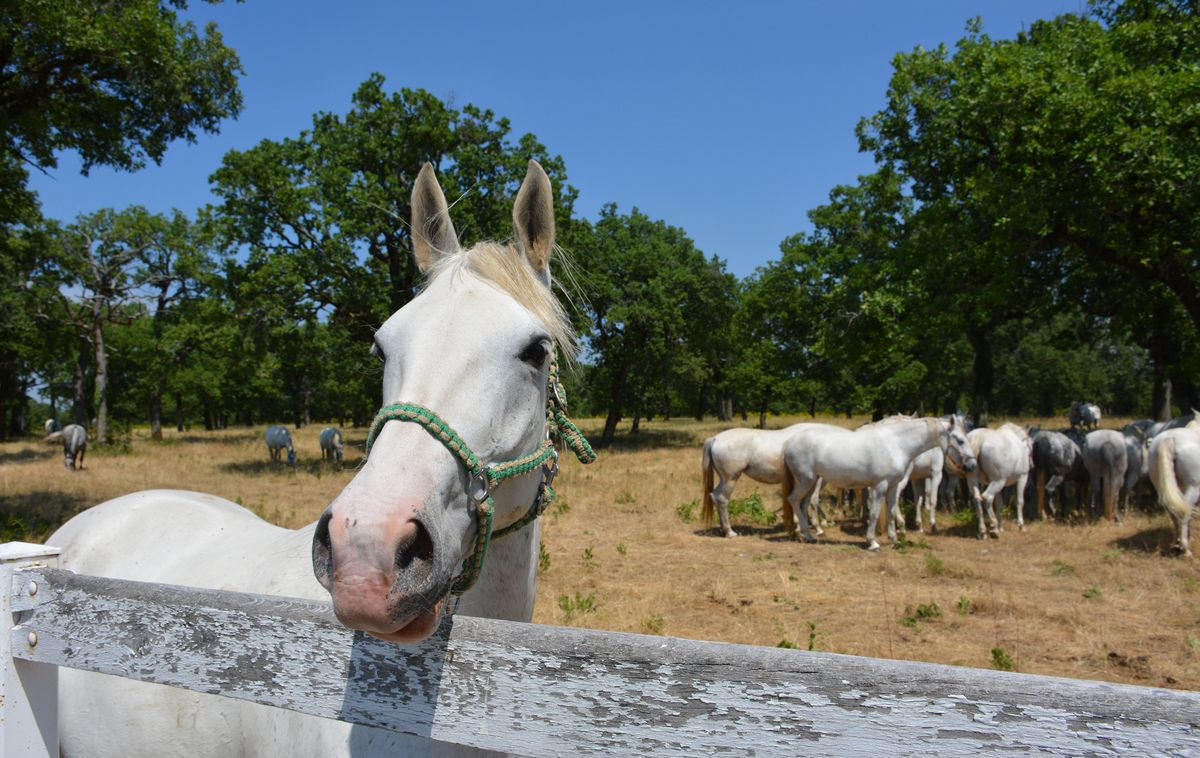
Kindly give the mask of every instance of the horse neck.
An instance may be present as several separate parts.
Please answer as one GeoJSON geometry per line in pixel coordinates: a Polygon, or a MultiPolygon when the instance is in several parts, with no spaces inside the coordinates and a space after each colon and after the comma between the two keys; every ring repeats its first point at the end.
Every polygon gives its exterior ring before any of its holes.
{"type": "Polygon", "coordinates": [[[475,586],[462,596],[458,612],[464,615],[524,622],[531,622],[536,594],[536,567],[540,538],[539,521],[535,521],[526,528],[490,543],[483,570],[475,586]]]}

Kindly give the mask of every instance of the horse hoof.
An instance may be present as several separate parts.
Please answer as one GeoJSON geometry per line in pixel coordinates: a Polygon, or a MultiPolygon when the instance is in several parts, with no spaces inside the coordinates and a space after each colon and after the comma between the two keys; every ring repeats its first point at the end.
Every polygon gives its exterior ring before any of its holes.
{"type": "Polygon", "coordinates": [[[987,540],[990,536],[986,533],[982,532],[977,537],[981,540],[987,540]]]}
{"type": "Polygon", "coordinates": [[[811,536],[801,536],[801,541],[810,544],[815,544],[819,541],[815,537],[811,536]]]}
{"type": "Polygon", "coordinates": [[[940,534],[940,533],[938,529],[935,525],[930,527],[930,534],[932,535],[936,535],[940,534]]]}
{"type": "Polygon", "coordinates": [[[1026,526],[1023,524],[1019,526],[1019,531],[1024,532],[1026,531],[1026,526]]]}
{"type": "Polygon", "coordinates": [[[815,532],[816,536],[819,537],[824,537],[826,532],[822,529],[818,528],[815,532]]]}
{"type": "Polygon", "coordinates": [[[734,531],[731,530],[724,533],[724,537],[729,538],[737,537],[739,535],[734,531]]]}
{"type": "Polygon", "coordinates": [[[872,542],[867,548],[870,552],[881,552],[881,546],[876,542],[872,542]]]}
{"type": "Polygon", "coordinates": [[[997,541],[1000,537],[1000,533],[998,531],[994,531],[990,535],[992,539],[997,539],[997,541]]]}

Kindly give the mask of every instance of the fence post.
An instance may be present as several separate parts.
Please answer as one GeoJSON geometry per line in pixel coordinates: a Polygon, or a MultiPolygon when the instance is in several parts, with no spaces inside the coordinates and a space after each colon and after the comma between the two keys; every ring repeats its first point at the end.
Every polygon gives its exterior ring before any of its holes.
{"type": "MultiPolygon", "coordinates": [[[[0,681],[0,758],[23,756],[58,758],[59,749],[57,725],[58,717],[57,687],[58,683],[58,668],[52,665],[13,659],[13,644],[31,644],[25,639],[13,641],[13,629],[20,621],[12,610],[13,597],[21,592],[18,586],[14,592],[14,575],[19,569],[32,566],[57,567],[60,548],[18,542],[0,543],[0,650],[0,660],[3,666],[3,677],[0,681]]],[[[29,588],[30,595],[37,592],[29,588]]]]}

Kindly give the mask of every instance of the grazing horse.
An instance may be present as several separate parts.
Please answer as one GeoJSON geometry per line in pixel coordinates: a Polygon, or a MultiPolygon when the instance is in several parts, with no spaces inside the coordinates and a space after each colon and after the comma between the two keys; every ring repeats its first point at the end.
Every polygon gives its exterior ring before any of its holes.
{"type": "MultiPolygon", "coordinates": [[[[570,321],[550,287],[550,259],[554,238],[552,191],[548,176],[533,162],[514,204],[515,240],[510,246],[484,242],[460,251],[443,194],[428,163],[414,184],[412,232],[417,262],[427,278],[418,295],[385,322],[375,335],[376,353],[384,359],[382,397],[387,405],[373,424],[367,461],[316,524],[294,531],[274,526],[231,502],[196,493],[161,491],[132,494],[88,509],[53,534],[47,543],[64,548],[59,565],[76,573],[333,601],[334,612],[347,626],[398,644],[424,639],[436,629],[453,593],[459,593],[461,614],[528,622],[532,619],[539,549],[538,512],[554,471],[549,420],[578,451],[586,444],[564,416],[561,396],[551,378],[555,345],[569,355],[574,344],[570,321]],[[442,439],[457,439],[477,464],[469,468],[442,439]],[[458,566],[480,568],[473,577],[455,576],[458,566]],[[483,565],[472,559],[480,546],[487,548],[483,565]]],[[[266,756],[364,758],[400,755],[476,754],[468,749],[383,730],[313,717],[241,701],[62,668],[60,672],[59,726],[63,756],[266,756]]]]}
{"type": "Polygon", "coordinates": [[[1128,462],[1128,458],[1125,438],[1122,433],[1111,429],[1091,431],[1086,437],[1083,452],[1084,463],[1090,478],[1093,502],[1103,496],[1105,518],[1121,522],[1121,515],[1117,507],[1120,490],[1124,484],[1128,462]]]}
{"type": "Polygon", "coordinates": [[[1131,501],[1139,499],[1138,490],[1141,485],[1149,476],[1148,442],[1144,428],[1132,423],[1125,427],[1122,431],[1126,445],[1127,463],[1125,479],[1122,485],[1123,515],[1128,515],[1131,501]]]}
{"type": "Polygon", "coordinates": [[[1084,462],[1082,438],[1072,429],[1062,431],[1042,430],[1032,436],[1032,463],[1036,478],[1038,517],[1045,521],[1047,505],[1052,516],[1057,517],[1054,501],[1055,495],[1061,485],[1067,482],[1076,482],[1076,510],[1080,509],[1082,493],[1081,485],[1086,482],[1087,472],[1084,462]]]}
{"type": "Polygon", "coordinates": [[[1166,421],[1158,422],[1149,424],[1145,429],[1147,438],[1150,442],[1163,432],[1179,428],[1184,428],[1197,418],[1200,411],[1193,409],[1190,412],[1166,421]]]}
{"type": "Polygon", "coordinates": [[[57,419],[47,419],[44,424],[46,436],[48,436],[57,432],[62,432],[62,427],[61,422],[57,419]]]}
{"type": "Polygon", "coordinates": [[[327,458],[332,461],[335,457],[337,462],[341,463],[343,459],[343,442],[340,430],[334,427],[329,427],[322,430],[319,440],[323,460],[327,458]]]}
{"type": "Polygon", "coordinates": [[[906,481],[916,455],[936,446],[945,450],[952,440],[953,422],[939,419],[917,419],[863,427],[850,434],[832,433],[825,429],[802,429],[792,436],[784,446],[784,520],[789,532],[794,531],[805,541],[816,541],[809,532],[806,509],[796,507],[808,498],[819,479],[836,487],[856,489],[867,488],[870,494],[870,510],[867,529],[868,549],[877,551],[881,548],[875,538],[875,530],[885,496],[889,515],[887,526],[889,537],[896,539],[897,494],[906,481]],[[796,510],[800,512],[800,529],[794,527],[796,510]]]}
{"type": "Polygon", "coordinates": [[[1096,429],[1101,419],[1101,412],[1098,405],[1087,403],[1083,403],[1079,401],[1073,401],[1068,413],[1068,420],[1072,428],[1082,426],[1086,429],[1096,429]]]}
{"type": "Polygon", "coordinates": [[[1165,431],[1156,436],[1149,449],[1149,461],[1150,477],[1159,494],[1159,502],[1172,518],[1176,529],[1176,539],[1173,548],[1191,558],[1193,554],[1190,545],[1190,520],[1195,514],[1200,496],[1200,426],[1194,421],[1186,426],[1165,431]]]}
{"type": "Polygon", "coordinates": [[[282,426],[269,426],[266,431],[264,437],[272,463],[282,463],[282,449],[288,450],[287,459],[287,464],[295,469],[296,463],[296,456],[291,435],[288,429],[282,426]]]}
{"type": "Polygon", "coordinates": [[[967,437],[978,462],[977,468],[969,473],[968,480],[977,510],[979,525],[979,539],[986,539],[990,536],[998,538],[1002,528],[996,511],[993,507],[994,499],[1005,486],[1016,484],[1017,518],[1019,529],[1025,531],[1023,515],[1024,501],[1024,492],[1031,464],[1032,446],[1026,429],[1012,423],[1005,423],[996,430],[981,428],[973,430],[967,437]],[[985,525],[984,516],[985,504],[990,528],[985,525]],[[987,486],[981,493],[980,486],[981,481],[987,486]]]}
{"type": "Polygon", "coordinates": [[[88,440],[87,430],[80,425],[72,424],[63,429],[61,438],[63,443],[65,458],[65,466],[67,471],[82,469],[88,440]]]}
{"type": "MultiPolygon", "coordinates": [[[[743,428],[729,429],[705,440],[702,457],[703,501],[702,514],[706,523],[711,523],[714,508],[719,518],[724,537],[736,537],[737,533],[732,529],[728,513],[728,506],[737,481],[743,474],[757,481],[767,484],[781,483],[783,479],[783,446],[790,437],[801,429],[818,427],[850,434],[850,430],[827,424],[801,423],[779,430],[767,430],[743,428]],[[714,473],[720,481],[714,486],[714,473]]],[[[819,485],[814,491],[809,508],[816,504],[820,490],[819,485]]]]}

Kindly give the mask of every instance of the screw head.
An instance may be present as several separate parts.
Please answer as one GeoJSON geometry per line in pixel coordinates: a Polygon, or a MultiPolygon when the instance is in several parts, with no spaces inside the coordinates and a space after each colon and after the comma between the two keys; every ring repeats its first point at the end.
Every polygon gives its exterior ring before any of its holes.
{"type": "Polygon", "coordinates": [[[30,581],[28,588],[28,593],[31,597],[36,595],[38,591],[38,586],[36,581],[30,581]]]}
{"type": "Polygon", "coordinates": [[[28,635],[27,640],[30,647],[35,647],[38,641],[36,632],[30,632],[28,635]]]}

